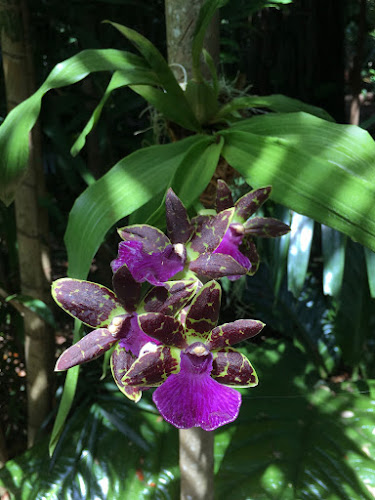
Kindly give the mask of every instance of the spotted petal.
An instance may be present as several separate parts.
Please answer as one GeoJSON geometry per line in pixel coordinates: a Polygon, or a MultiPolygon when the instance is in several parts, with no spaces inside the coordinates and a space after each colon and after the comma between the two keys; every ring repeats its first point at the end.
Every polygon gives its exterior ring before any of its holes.
{"type": "Polygon", "coordinates": [[[240,198],[235,204],[235,220],[239,222],[244,222],[256,212],[265,202],[269,197],[272,189],[271,185],[266,187],[257,189],[251,191],[240,198]]]}
{"type": "Polygon", "coordinates": [[[212,330],[205,345],[211,350],[218,350],[232,345],[257,335],[262,330],[265,325],[261,321],[242,319],[233,322],[224,324],[217,327],[212,330]]]}
{"type": "Polygon", "coordinates": [[[163,232],[156,228],[145,224],[136,225],[128,226],[118,229],[118,232],[121,238],[126,241],[136,241],[142,243],[142,247],[145,253],[149,253],[160,252],[166,248],[170,244],[170,240],[163,232]]]}
{"type": "Polygon", "coordinates": [[[216,209],[218,213],[226,209],[230,208],[234,205],[231,192],[229,187],[224,180],[219,179],[217,182],[216,203],[216,209]]]}
{"type": "Polygon", "coordinates": [[[255,217],[250,219],[244,223],[245,233],[247,235],[256,236],[266,238],[272,238],[281,236],[288,233],[291,229],[288,225],[279,220],[272,218],[255,217]]]}
{"type": "MultiPolygon", "coordinates": [[[[208,333],[217,325],[220,310],[221,294],[221,287],[216,281],[210,281],[200,289],[194,298],[186,316],[185,322],[187,333],[190,338],[199,337],[203,342],[206,340],[208,333]]],[[[197,338],[192,341],[196,342],[197,338]]]]}
{"type": "Polygon", "coordinates": [[[120,302],[112,291],[101,285],[87,281],[67,278],[63,278],[55,281],[52,285],[52,295],[57,304],[69,314],[74,317],[77,318],[87,325],[94,328],[99,327],[105,327],[109,325],[111,321],[115,316],[123,314],[125,311],[120,302]]]}
{"type": "Polygon", "coordinates": [[[230,225],[234,212],[234,207],[223,211],[214,216],[201,217],[196,219],[198,223],[192,238],[188,245],[194,252],[198,252],[200,254],[207,252],[213,252],[218,247],[230,225]]]}
{"type": "Polygon", "coordinates": [[[181,280],[179,281],[172,281],[164,283],[162,286],[152,288],[146,296],[140,306],[140,310],[144,309],[145,312],[159,312],[171,316],[175,315],[189,302],[196,292],[198,285],[198,280],[181,280]]]}
{"type": "Polygon", "coordinates": [[[118,343],[111,356],[111,369],[113,377],[120,391],[126,396],[133,401],[138,402],[142,395],[142,391],[136,387],[124,385],[122,379],[137,358],[134,356],[124,348],[120,347],[118,343]]]}
{"type": "Polygon", "coordinates": [[[58,359],[55,367],[55,371],[61,371],[66,370],[72,367],[92,360],[102,355],[114,345],[117,340],[113,336],[108,329],[100,328],[89,333],[80,340],[65,351],[58,359]]]}
{"type": "Polygon", "coordinates": [[[134,311],[136,306],[138,303],[140,298],[141,286],[133,277],[129,270],[126,266],[121,266],[114,274],[112,279],[113,289],[118,299],[123,305],[126,311],[130,312],[134,311]]]}
{"type": "Polygon", "coordinates": [[[229,255],[235,259],[240,265],[248,270],[251,266],[249,259],[240,251],[239,247],[242,242],[244,234],[244,228],[242,224],[235,223],[230,225],[220,244],[214,252],[220,254],[229,255]]]}
{"type": "Polygon", "coordinates": [[[259,268],[260,262],[260,257],[257,251],[256,245],[250,237],[245,237],[242,243],[240,248],[242,253],[248,258],[251,264],[250,269],[246,273],[251,276],[255,274],[259,268]]]}
{"type": "Polygon", "coordinates": [[[154,387],[159,385],[165,381],[168,376],[179,370],[179,351],[163,346],[157,346],[154,351],[146,353],[138,358],[133,364],[122,380],[122,384],[142,388],[149,387],[154,387]]]}
{"type": "Polygon", "coordinates": [[[186,209],[180,200],[171,188],[167,191],[166,200],[166,218],[168,234],[172,243],[185,243],[190,237],[192,232],[192,228],[186,209]]]}
{"type": "Polygon", "coordinates": [[[185,332],[182,324],[176,318],[159,313],[146,313],[138,316],[138,321],[141,329],[144,333],[152,338],[156,339],[165,345],[182,348],[187,345],[185,332]]]}
{"type": "Polygon", "coordinates": [[[241,353],[231,348],[227,348],[213,353],[213,366],[212,377],[217,381],[225,385],[233,385],[237,387],[255,387],[258,383],[258,378],[256,372],[247,358],[241,353]]]}
{"type": "Polygon", "coordinates": [[[227,276],[238,276],[245,275],[248,271],[248,269],[239,264],[232,256],[217,253],[211,254],[207,253],[200,256],[189,264],[189,269],[194,272],[199,276],[202,276],[211,279],[218,279],[227,276]]]}
{"type": "Polygon", "coordinates": [[[189,354],[181,352],[181,369],[179,373],[170,375],[167,379],[153,394],[153,400],[164,419],[176,427],[182,429],[194,427],[200,427],[208,432],[236,419],[238,415],[241,403],[241,394],[233,389],[222,385],[211,378],[210,373],[212,369],[212,355],[206,360],[202,360],[202,368],[201,373],[197,373],[196,366],[192,363],[189,354]]]}

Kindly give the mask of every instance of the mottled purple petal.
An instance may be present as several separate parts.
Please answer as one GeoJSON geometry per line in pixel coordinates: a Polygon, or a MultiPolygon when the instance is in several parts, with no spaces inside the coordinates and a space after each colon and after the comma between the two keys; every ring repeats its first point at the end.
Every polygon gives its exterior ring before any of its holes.
{"type": "Polygon", "coordinates": [[[231,224],[224,236],[219,246],[214,250],[214,254],[219,253],[217,254],[229,255],[239,263],[243,267],[249,270],[251,266],[249,259],[239,250],[239,246],[241,245],[244,234],[244,227],[240,224],[231,224]]]}
{"type": "Polygon", "coordinates": [[[196,219],[198,223],[195,228],[195,231],[191,240],[188,245],[195,252],[199,252],[200,254],[208,252],[213,252],[219,245],[228,229],[234,213],[234,208],[228,209],[221,212],[215,216],[204,216],[196,219]]]}
{"type": "Polygon", "coordinates": [[[258,378],[256,372],[247,358],[241,353],[231,348],[227,348],[213,353],[213,370],[211,374],[214,379],[224,385],[234,385],[238,387],[252,387],[258,385],[258,378]]]}
{"type": "Polygon", "coordinates": [[[162,344],[182,348],[187,345],[185,331],[183,326],[176,318],[159,313],[146,313],[138,316],[139,325],[145,334],[148,335],[154,339],[159,340],[162,344]]]}
{"type": "Polygon", "coordinates": [[[171,188],[167,191],[166,200],[166,218],[168,234],[172,243],[185,243],[191,237],[192,228],[186,209],[180,200],[171,188]]]}
{"type": "Polygon", "coordinates": [[[141,283],[147,281],[156,286],[161,285],[183,269],[185,260],[183,255],[177,253],[172,245],[168,245],[164,250],[150,254],[145,252],[143,248],[143,244],[139,241],[126,241],[119,244],[119,249],[118,258],[112,262],[112,267],[114,271],[118,266],[126,264],[135,280],[141,283]]]}
{"type": "Polygon", "coordinates": [[[230,208],[234,205],[230,189],[224,180],[219,179],[217,182],[216,205],[216,209],[218,213],[226,209],[230,208]]]}
{"type": "Polygon", "coordinates": [[[153,287],[145,297],[141,307],[147,312],[159,312],[171,316],[175,315],[189,302],[196,292],[198,285],[198,280],[181,280],[179,281],[172,281],[164,283],[163,286],[153,287]]]}
{"type": "Polygon", "coordinates": [[[179,367],[179,356],[176,354],[180,351],[163,346],[158,346],[152,351],[145,354],[137,359],[123,378],[121,382],[125,385],[140,387],[154,387],[160,385],[169,376],[174,372],[178,371],[179,367]]]}
{"type": "Polygon", "coordinates": [[[127,312],[131,312],[135,310],[135,308],[139,301],[141,289],[141,285],[135,280],[129,270],[126,266],[122,266],[115,272],[112,279],[113,289],[116,295],[119,300],[124,306],[127,312]]]}
{"type": "Polygon", "coordinates": [[[266,187],[257,189],[249,192],[239,199],[235,204],[235,219],[244,222],[256,212],[263,204],[269,197],[271,192],[272,186],[268,186],[266,187]]]}
{"type": "Polygon", "coordinates": [[[55,367],[55,371],[61,371],[66,370],[72,367],[95,359],[103,354],[113,346],[117,340],[107,328],[100,328],[91,332],[86,335],[79,341],[66,350],[58,359],[55,367]]]}
{"type": "Polygon", "coordinates": [[[241,319],[233,322],[224,324],[217,327],[212,330],[205,345],[211,350],[216,350],[233,345],[256,335],[262,330],[265,325],[261,321],[255,320],[241,319]]]}
{"type": "Polygon", "coordinates": [[[133,355],[138,356],[143,346],[149,342],[152,342],[159,346],[160,342],[150,337],[143,332],[140,328],[138,322],[138,315],[134,313],[132,316],[128,316],[123,323],[118,333],[117,332],[117,337],[121,339],[119,345],[132,353],[133,355]]]}
{"type": "Polygon", "coordinates": [[[205,341],[208,334],[217,324],[220,310],[221,294],[221,287],[216,281],[211,281],[200,289],[194,298],[187,314],[185,321],[186,330],[189,337],[201,337],[205,341]]]}
{"type": "Polygon", "coordinates": [[[170,244],[170,240],[163,232],[156,228],[145,224],[136,225],[128,226],[118,229],[118,232],[121,238],[126,241],[136,241],[142,243],[142,245],[144,252],[149,253],[161,252],[164,249],[170,244]]]}
{"type": "Polygon", "coordinates": [[[63,278],[56,281],[52,284],[52,295],[59,306],[69,314],[91,327],[104,327],[108,325],[113,317],[125,312],[123,307],[113,292],[107,288],[101,285],[87,281],[67,278],[63,278]]]}
{"type": "Polygon", "coordinates": [[[123,384],[122,379],[137,358],[123,348],[118,344],[113,352],[111,356],[111,369],[113,377],[120,391],[126,396],[133,401],[138,402],[142,396],[142,392],[139,388],[131,386],[127,386],[123,384]]]}
{"type": "Polygon", "coordinates": [[[232,256],[217,253],[213,254],[206,253],[200,256],[189,264],[189,269],[194,272],[199,276],[203,276],[210,279],[217,279],[222,277],[235,275],[239,277],[246,274],[248,272],[247,268],[241,266],[232,256]]]}
{"type": "Polygon", "coordinates": [[[255,217],[250,219],[244,223],[245,233],[247,235],[256,236],[266,238],[270,238],[279,237],[290,232],[290,228],[288,225],[277,219],[271,218],[255,217]]]}
{"type": "MultiPolygon", "coordinates": [[[[159,411],[165,420],[178,428],[200,427],[206,431],[210,431],[235,420],[238,415],[241,403],[241,394],[235,390],[224,386],[212,379],[210,375],[212,368],[212,354],[210,353],[206,356],[194,356],[194,353],[190,354],[181,352],[181,368],[179,373],[170,375],[167,379],[153,394],[153,399],[159,411]]],[[[194,352],[195,346],[191,346],[194,352]]]]}
{"type": "Polygon", "coordinates": [[[255,274],[259,268],[260,262],[260,257],[258,253],[255,245],[252,239],[248,237],[245,237],[242,243],[241,248],[241,252],[251,261],[251,266],[247,273],[247,274],[251,276],[255,274]]]}

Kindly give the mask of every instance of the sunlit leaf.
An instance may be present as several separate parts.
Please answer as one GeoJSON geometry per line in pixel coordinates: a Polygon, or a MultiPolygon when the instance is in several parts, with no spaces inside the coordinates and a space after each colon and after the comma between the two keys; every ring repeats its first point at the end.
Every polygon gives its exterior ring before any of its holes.
{"type": "Polygon", "coordinates": [[[346,243],[347,239],[345,235],[326,226],[322,225],[321,230],[322,249],[323,257],[323,290],[325,294],[337,297],[341,289],[344,272],[345,256],[346,243]]]}
{"type": "Polygon", "coordinates": [[[269,184],[273,186],[271,198],[299,213],[305,215],[342,232],[375,251],[375,206],[373,202],[375,195],[375,143],[368,133],[358,127],[335,124],[304,113],[259,115],[243,121],[220,133],[226,139],[222,154],[228,162],[232,166],[242,174],[250,185],[257,187],[269,184]]]}
{"type": "Polygon", "coordinates": [[[293,213],[291,223],[291,231],[289,243],[288,262],[287,266],[288,272],[288,289],[297,297],[302,290],[306,276],[310,255],[311,246],[314,232],[314,221],[306,216],[303,216],[297,213],[293,213]]]}
{"type": "Polygon", "coordinates": [[[42,98],[50,90],[73,84],[83,79],[92,72],[120,70],[124,72],[129,72],[129,80],[133,83],[148,83],[153,76],[148,65],[139,57],[133,54],[122,51],[110,49],[97,50],[93,49],[84,51],[56,65],[40,88],[30,97],[20,104],[10,112],[0,127],[0,198],[7,206],[13,201],[17,186],[25,171],[29,154],[29,133],[35,124],[40,111],[42,98]]]}

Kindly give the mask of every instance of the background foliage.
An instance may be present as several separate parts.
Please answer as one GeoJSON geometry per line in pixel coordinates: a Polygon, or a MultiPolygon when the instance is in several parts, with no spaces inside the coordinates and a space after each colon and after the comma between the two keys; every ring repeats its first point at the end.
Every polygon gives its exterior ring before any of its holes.
{"type": "MultiPolygon", "coordinates": [[[[334,231],[275,203],[266,208],[268,214],[292,223],[292,235],[279,241],[263,241],[260,248],[263,262],[257,275],[233,284],[224,281],[225,297],[223,320],[256,316],[269,326],[263,337],[242,346],[256,368],[262,385],[243,394],[244,401],[238,422],[217,432],[215,445],[216,467],[216,489],[220,497],[304,499],[316,498],[339,499],[374,498],[374,400],[374,306],[374,272],[371,253],[334,231]]],[[[96,362],[82,368],[75,401],[52,460],[48,460],[48,438],[21,455],[24,433],[23,408],[17,395],[23,390],[16,364],[9,369],[14,352],[22,354],[23,343],[19,312],[9,302],[1,302],[3,360],[2,387],[13,388],[4,400],[1,417],[8,443],[17,440],[11,459],[0,473],[0,484],[15,498],[119,498],[121,494],[143,498],[178,498],[177,432],[159,418],[148,397],[137,406],[127,402],[111,383],[108,375],[100,381],[101,366],[96,362]]],[[[69,150],[107,88],[108,77],[97,73],[93,79],[47,94],[43,104],[44,162],[49,194],[44,201],[51,216],[51,241],[55,277],[67,275],[66,254],[61,242],[73,202],[87,185],[91,185],[123,157],[143,146],[166,141],[164,125],[153,111],[145,111],[145,102],[127,88],[113,91],[82,156],[70,157],[69,150]],[[134,136],[134,130],[147,131],[134,136]]],[[[240,0],[232,0],[222,11],[222,68],[225,79],[220,86],[241,97],[248,81],[260,95],[279,91],[325,108],[340,121],[345,114],[344,98],[340,110],[330,97],[345,85],[339,73],[335,80],[322,70],[315,87],[308,86],[309,68],[301,68],[302,53],[291,55],[290,44],[279,45],[287,28],[293,34],[292,47],[301,36],[297,15],[313,5],[309,1],[280,2],[282,9],[257,10],[265,2],[255,2],[252,11],[240,0]],[[257,44],[263,46],[262,64],[251,61],[257,44]],[[293,71],[283,63],[288,55],[293,71]],[[277,53],[277,61],[270,59],[270,53],[277,53]]],[[[66,5],[56,2],[35,2],[32,19],[35,36],[38,78],[40,85],[55,64],[87,48],[132,49],[110,26],[99,24],[103,18],[113,19],[145,34],[161,51],[165,51],[162,2],[116,2],[76,2],[66,5]]],[[[120,206],[128,194],[122,187],[125,181],[120,168],[106,175],[97,187],[97,194],[107,186],[119,185],[111,194],[114,203],[101,230],[94,213],[91,225],[76,231],[69,244],[84,247],[94,231],[102,241],[108,227],[143,204],[161,171],[171,179],[180,149],[189,151],[179,169],[191,165],[190,187],[195,185],[195,172],[201,171],[201,154],[214,158],[211,141],[198,135],[165,147],[165,163],[159,164],[154,177],[142,179],[142,172],[136,172],[138,156],[153,158],[153,150],[141,150],[124,160],[146,191],[126,214],[120,206]]],[[[1,268],[10,270],[0,276],[1,286],[10,293],[18,292],[17,258],[12,207],[1,207],[1,268]]],[[[355,51],[357,2],[352,1],[338,7],[335,14],[342,22],[341,46],[346,45],[346,67],[350,71],[351,55],[355,51]]],[[[110,230],[90,269],[90,280],[110,284],[109,262],[115,256],[117,239],[110,230]]],[[[367,54],[363,64],[363,93],[371,92],[371,55],[374,27],[372,2],[368,2],[367,54]]],[[[65,318],[54,311],[61,351],[71,340],[65,318]]],[[[130,217],[144,221],[144,214],[155,211],[162,202],[162,186],[158,197],[130,217]]],[[[238,196],[248,188],[239,177],[233,182],[238,196]]],[[[70,261],[70,272],[76,274],[82,265],[70,261]]],[[[199,193],[186,188],[192,204],[199,193]]],[[[57,395],[61,397],[63,377],[59,374],[57,395]]],[[[55,411],[45,425],[50,431],[55,411]]],[[[312,50],[313,40],[305,46],[307,55],[312,50]]],[[[317,25],[323,11],[315,11],[317,25]]],[[[348,78],[345,93],[352,92],[348,78]]]]}

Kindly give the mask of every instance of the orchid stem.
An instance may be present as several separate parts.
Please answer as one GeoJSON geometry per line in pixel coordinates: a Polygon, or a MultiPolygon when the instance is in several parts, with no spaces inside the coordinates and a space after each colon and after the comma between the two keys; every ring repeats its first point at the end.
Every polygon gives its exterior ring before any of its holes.
{"type": "Polygon", "coordinates": [[[196,427],[188,429],[179,430],[179,458],[181,482],[181,500],[214,500],[214,431],[208,432],[196,427]]]}

